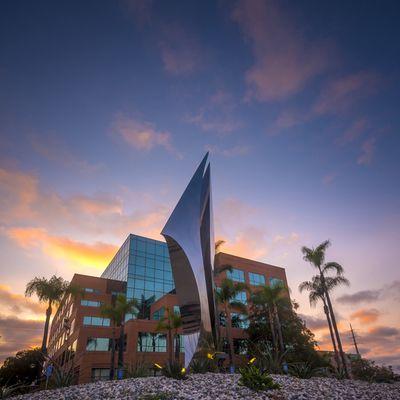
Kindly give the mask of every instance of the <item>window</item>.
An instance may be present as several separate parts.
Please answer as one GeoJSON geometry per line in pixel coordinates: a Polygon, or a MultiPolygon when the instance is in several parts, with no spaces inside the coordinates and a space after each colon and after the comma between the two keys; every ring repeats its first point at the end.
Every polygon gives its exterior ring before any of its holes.
{"type": "Polygon", "coordinates": [[[137,351],[142,352],[166,352],[167,350],[166,335],[164,334],[144,332],[139,332],[138,334],[137,351]]]}
{"type": "Polygon", "coordinates": [[[234,299],[235,301],[240,302],[243,304],[247,304],[247,299],[246,292],[244,291],[237,293],[234,299]]]}
{"type": "Polygon", "coordinates": [[[94,293],[99,294],[100,292],[100,290],[99,289],[89,288],[84,288],[84,291],[88,293],[94,293]]]}
{"type": "Polygon", "coordinates": [[[238,282],[245,282],[244,271],[237,269],[232,269],[232,271],[227,270],[227,278],[238,282]]]}
{"type": "Polygon", "coordinates": [[[256,286],[265,285],[265,276],[260,274],[249,272],[249,279],[250,285],[256,286]]]}
{"type": "Polygon", "coordinates": [[[176,314],[180,315],[180,307],[176,305],[175,306],[174,304],[173,309],[174,314],[176,314]]]}
{"type": "Polygon", "coordinates": [[[161,309],[156,310],[153,314],[153,319],[155,320],[159,320],[164,317],[164,313],[165,311],[164,307],[159,308],[161,309]]]}
{"type": "Polygon", "coordinates": [[[269,279],[270,285],[271,287],[282,286],[284,286],[284,283],[282,279],[272,277],[269,279]]]}
{"type": "Polygon", "coordinates": [[[182,353],[184,353],[184,344],[183,335],[179,335],[179,334],[174,337],[174,347],[173,351],[175,352],[177,345],[179,345],[180,351],[182,353]]]}
{"type": "Polygon", "coordinates": [[[246,355],[247,353],[247,340],[245,339],[233,339],[234,352],[235,354],[246,355]]]}
{"type": "Polygon", "coordinates": [[[81,300],[81,305],[83,306],[96,307],[100,307],[101,303],[102,302],[97,301],[85,300],[81,300]]]}
{"type": "Polygon", "coordinates": [[[108,368],[92,368],[92,372],[91,375],[92,381],[107,380],[109,379],[110,369],[108,368]]]}
{"type": "Polygon", "coordinates": [[[89,351],[109,351],[110,349],[110,339],[108,338],[88,338],[87,341],[86,350],[89,351]]]}
{"type": "Polygon", "coordinates": [[[91,316],[84,316],[83,321],[83,323],[84,325],[101,326],[109,327],[110,325],[110,319],[108,318],[97,317],[91,316]]]}
{"type": "Polygon", "coordinates": [[[226,317],[224,312],[220,312],[219,315],[219,322],[220,326],[225,327],[226,325],[226,317]]]}
{"type": "Polygon", "coordinates": [[[231,312],[231,317],[232,327],[236,328],[247,329],[249,326],[249,322],[246,316],[246,315],[238,313],[233,312],[232,314],[231,312]]]}

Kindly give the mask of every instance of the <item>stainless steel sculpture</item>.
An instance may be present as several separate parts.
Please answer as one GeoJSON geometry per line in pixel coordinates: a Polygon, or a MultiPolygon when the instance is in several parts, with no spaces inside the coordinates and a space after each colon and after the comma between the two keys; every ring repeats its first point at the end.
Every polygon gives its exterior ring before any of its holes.
{"type": "Polygon", "coordinates": [[[217,334],[216,323],[216,309],[214,295],[213,270],[214,254],[214,241],[210,173],[208,152],[200,164],[161,233],[165,238],[168,246],[176,290],[178,296],[182,320],[182,326],[184,337],[185,361],[185,367],[187,367],[197,349],[202,336],[210,335],[215,342],[217,334]]]}

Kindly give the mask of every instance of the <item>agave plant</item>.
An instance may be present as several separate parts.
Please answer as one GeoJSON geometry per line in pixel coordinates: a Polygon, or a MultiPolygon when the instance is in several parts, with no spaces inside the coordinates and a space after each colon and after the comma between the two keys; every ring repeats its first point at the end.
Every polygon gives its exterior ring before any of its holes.
{"type": "Polygon", "coordinates": [[[266,371],[270,373],[277,374],[281,374],[283,371],[283,366],[285,363],[285,358],[289,351],[289,348],[283,352],[278,351],[274,348],[271,348],[269,344],[264,342],[259,343],[251,343],[251,351],[252,355],[256,358],[255,363],[261,370],[266,371]]]}
{"type": "Polygon", "coordinates": [[[26,386],[19,384],[14,384],[16,385],[4,386],[0,386],[0,399],[6,399],[17,394],[17,392],[21,391],[22,389],[26,388],[26,386]]]}

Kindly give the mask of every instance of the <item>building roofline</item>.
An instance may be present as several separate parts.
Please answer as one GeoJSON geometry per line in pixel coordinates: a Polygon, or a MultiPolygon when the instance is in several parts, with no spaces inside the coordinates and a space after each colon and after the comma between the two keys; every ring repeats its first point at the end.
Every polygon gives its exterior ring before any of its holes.
{"type": "Polygon", "coordinates": [[[248,258],[243,257],[228,253],[223,252],[219,252],[214,256],[218,256],[220,254],[232,257],[245,261],[249,262],[256,263],[270,267],[271,267],[283,270],[285,271],[285,268],[270,264],[260,261],[248,258]]]}

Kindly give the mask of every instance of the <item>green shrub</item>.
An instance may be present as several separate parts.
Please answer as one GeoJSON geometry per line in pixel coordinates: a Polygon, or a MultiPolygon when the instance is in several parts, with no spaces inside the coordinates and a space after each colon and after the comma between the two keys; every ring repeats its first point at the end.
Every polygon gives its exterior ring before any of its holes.
{"type": "Polygon", "coordinates": [[[352,361],[351,367],[351,371],[355,379],[363,380],[371,382],[384,383],[391,383],[399,379],[399,376],[394,373],[391,366],[379,366],[375,365],[375,362],[370,360],[360,358],[352,361]]]}
{"type": "Polygon", "coordinates": [[[327,374],[326,369],[324,368],[314,368],[314,366],[309,362],[296,362],[298,363],[293,363],[289,364],[288,368],[289,374],[298,378],[303,379],[308,379],[315,376],[326,376],[327,374]]]}
{"type": "Polygon", "coordinates": [[[256,359],[255,364],[261,369],[270,373],[275,374],[283,374],[283,365],[288,354],[290,350],[286,350],[283,352],[273,349],[265,342],[258,343],[252,343],[252,353],[256,359]]]}
{"type": "Polygon", "coordinates": [[[162,368],[161,372],[163,376],[179,380],[182,380],[187,378],[185,369],[178,363],[174,361],[175,362],[168,362],[164,368],[162,368]]]}
{"type": "Polygon", "coordinates": [[[267,373],[262,371],[254,365],[250,365],[252,366],[247,366],[239,369],[241,376],[238,383],[239,385],[244,386],[256,391],[263,391],[275,389],[279,389],[280,385],[274,382],[271,376],[267,373]]]}
{"type": "Polygon", "coordinates": [[[210,359],[198,358],[194,358],[190,364],[189,368],[191,373],[199,373],[216,372],[217,368],[215,361],[210,359]]]}

